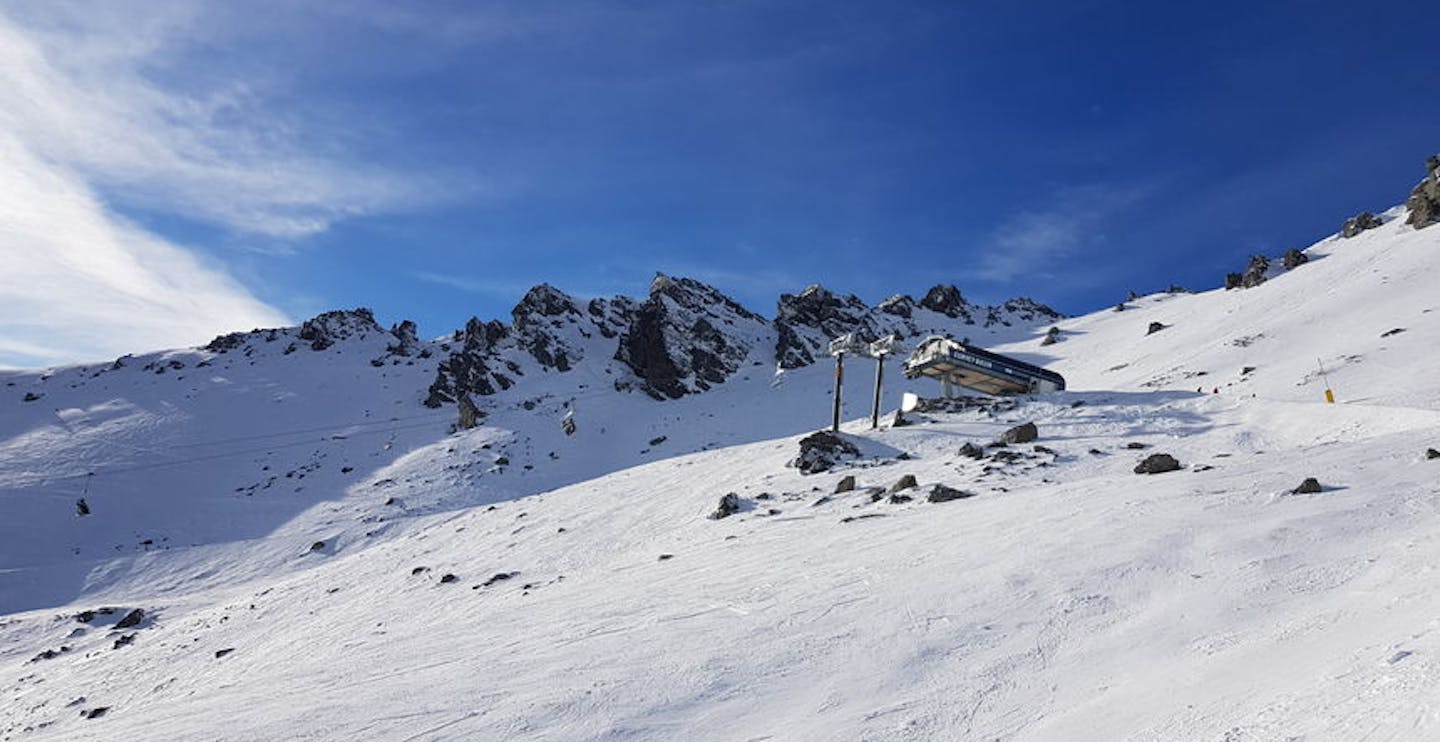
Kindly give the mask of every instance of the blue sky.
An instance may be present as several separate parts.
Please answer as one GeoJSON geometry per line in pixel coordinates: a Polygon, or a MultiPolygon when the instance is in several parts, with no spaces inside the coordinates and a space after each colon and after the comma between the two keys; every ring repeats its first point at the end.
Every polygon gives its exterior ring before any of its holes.
{"type": "MultiPolygon", "coordinates": [[[[816,282],[875,301],[945,281],[983,302],[1027,294],[1072,314],[1112,305],[1129,290],[1215,286],[1251,254],[1304,246],[1334,231],[1345,216],[1400,203],[1439,144],[1440,98],[1430,89],[1440,76],[1427,3],[1245,3],[511,2],[358,2],[300,9],[281,2],[73,2],[43,8],[0,0],[0,30],[37,50],[0,76],[27,95],[1,104],[38,113],[6,123],[34,178],[63,178],[73,192],[90,195],[97,226],[124,232],[114,250],[143,237],[197,266],[163,282],[181,293],[192,276],[204,278],[192,306],[222,296],[238,308],[143,335],[111,333],[116,342],[178,345],[231,324],[303,317],[331,307],[370,306],[386,321],[417,319],[426,335],[445,333],[472,315],[504,317],[528,285],[547,281],[579,295],[643,294],[654,271],[699,277],[768,315],[778,294],[816,282]],[[53,143],[58,121],[75,141],[53,143]]],[[[0,365],[96,357],[102,343],[46,329],[44,297],[11,302],[0,284],[0,312],[22,317],[32,335],[0,337],[0,365]]],[[[166,304],[138,309],[162,317],[188,310],[166,304]]]]}

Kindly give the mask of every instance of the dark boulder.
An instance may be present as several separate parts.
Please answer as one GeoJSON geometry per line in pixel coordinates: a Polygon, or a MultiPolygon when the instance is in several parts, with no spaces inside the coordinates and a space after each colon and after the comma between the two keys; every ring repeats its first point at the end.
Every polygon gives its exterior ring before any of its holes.
{"type": "Polygon", "coordinates": [[[115,624],[115,629],[127,629],[138,625],[144,620],[145,616],[144,610],[136,607],[126,614],[120,621],[115,624]]]}
{"type": "Polygon", "coordinates": [[[1309,258],[1306,254],[1297,249],[1292,248],[1285,251],[1281,259],[1286,270],[1291,270],[1308,262],[1309,258]]]}
{"type": "Polygon", "coordinates": [[[439,583],[442,584],[449,584],[457,582],[459,580],[458,576],[452,573],[446,573],[440,578],[439,583]]]}
{"type": "Polygon", "coordinates": [[[1427,448],[1425,454],[1427,459],[1432,460],[1436,459],[1440,459],[1440,450],[1433,448],[1427,448]]]}
{"type": "Polygon", "coordinates": [[[836,494],[854,491],[856,484],[856,478],[852,475],[847,475],[838,482],[834,490],[836,494]]]}
{"type": "Polygon", "coordinates": [[[1322,492],[1323,488],[1316,478],[1305,478],[1299,486],[1291,491],[1295,494],[1313,494],[1322,492]]]}
{"type": "Polygon", "coordinates": [[[1148,327],[1146,335],[1147,336],[1168,328],[1169,326],[1159,322],[1151,322],[1148,327]]]}
{"type": "Polygon", "coordinates": [[[1225,290],[1238,289],[1243,287],[1244,275],[1241,273],[1226,273],[1225,282],[1224,286],[1225,290]]]}
{"type": "Polygon", "coordinates": [[[906,474],[899,478],[888,490],[889,493],[897,493],[907,489],[910,489],[918,486],[918,482],[914,476],[910,474],[906,474]]]}
{"type": "Polygon", "coordinates": [[[707,516],[710,520],[717,520],[725,518],[739,512],[742,508],[742,502],[736,493],[727,493],[720,498],[717,509],[707,516]]]}
{"type": "Polygon", "coordinates": [[[799,440],[800,453],[796,458],[790,461],[788,465],[799,469],[802,474],[813,474],[829,470],[840,461],[859,456],[859,450],[854,444],[837,434],[827,431],[819,431],[799,440]]]}
{"type": "Polygon", "coordinates": [[[999,440],[1007,444],[1021,444],[1035,441],[1038,437],[1038,427],[1032,422],[1028,422],[1023,424],[1009,429],[1002,433],[999,440]]]}
{"type": "Polygon", "coordinates": [[[888,498],[889,504],[900,504],[912,501],[913,497],[909,495],[896,493],[898,494],[893,494],[888,498]]]}
{"type": "Polygon", "coordinates": [[[43,393],[27,392],[22,399],[23,402],[30,402],[37,401],[43,398],[43,393]]]}
{"type": "Polygon", "coordinates": [[[1135,467],[1134,472],[1138,474],[1155,474],[1179,470],[1183,467],[1172,455],[1161,453],[1157,453],[1147,457],[1135,467]]]}
{"type": "Polygon", "coordinates": [[[977,460],[985,457],[984,449],[972,442],[966,442],[959,450],[958,455],[964,457],[977,460]]]}
{"type": "Polygon", "coordinates": [[[1052,326],[1047,332],[1041,342],[1042,347],[1054,344],[1060,340],[1061,336],[1061,332],[1058,326],[1052,326]]]}
{"type": "Polygon", "coordinates": [[[1341,238],[1351,238],[1367,230],[1382,226],[1383,222],[1375,215],[1369,212],[1363,212],[1345,220],[1340,231],[1341,238]]]}
{"type": "Polygon", "coordinates": [[[975,496],[975,493],[949,487],[942,484],[936,484],[930,488],[926,498],[929,503],[939,503],[968,498],[975,496]]]}

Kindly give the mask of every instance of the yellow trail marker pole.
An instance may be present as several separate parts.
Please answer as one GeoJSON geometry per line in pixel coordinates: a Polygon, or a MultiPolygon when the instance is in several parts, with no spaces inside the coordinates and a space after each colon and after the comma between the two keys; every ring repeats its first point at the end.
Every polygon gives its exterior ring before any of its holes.
{"type": "Polygon", "coordinates": [[[1335,400],[1334,394],[1329,381],[1328,380],[1328,376],[1323,368],[1323,364],[1319,358],[1317,358],[1317,366],[1318,366],[1326,387],[1324,391],[1325,399],[1327,403],[1334,404],[1335,400]]]}

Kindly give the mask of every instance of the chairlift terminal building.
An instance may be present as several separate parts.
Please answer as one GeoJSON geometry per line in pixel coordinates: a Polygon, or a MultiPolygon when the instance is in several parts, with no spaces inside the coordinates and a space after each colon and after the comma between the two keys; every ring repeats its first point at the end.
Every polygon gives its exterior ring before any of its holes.
{"type": "Polygon", "coordinates": [[[952,386],[959,386],[986,394],[996,395],[1051,392],[1065,390],[1065,379],[1058,373],[1006,356],[988,351],[945,337],[931,336],[920,343],[905,364],[905,376],[912,379],[924,376],[935,378],[944,385],[946,396],[950,396],[952,386]]]}

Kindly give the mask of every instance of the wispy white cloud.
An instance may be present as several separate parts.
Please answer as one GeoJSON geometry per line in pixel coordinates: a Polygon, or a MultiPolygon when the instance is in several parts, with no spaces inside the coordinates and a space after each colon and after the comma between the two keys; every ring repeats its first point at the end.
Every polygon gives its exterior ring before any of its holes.
{"type": "Polygon", "coordinates": [[[1145,188],[1116,188],[1103,185],[1066,189],[1053,196],[1049,208],[1018,211],[989,234],[978,266],[965,274],[984,280],[999,283],[1009,283],[1021,277],[1053,276],[1062,263],[1064,271],[1084,269],[1072,259],[1088,248],[1103,245],[1106,239],[1104,225],[1116,215],[1142,199],[1149,190],[1145,188]]]}
{"type": "Polygon", "coordinates": [[[266,103],[249,80],[202,78],[203,84],[170,73],[170,67],[190,61],[186,52],[207,39],[206,3],[46,4],[28,7],[24,25],[6,16],[6,6],[0,5],[0,130],[5,130],[46,161],[72,169],[117,202],[219,223],[236,230],[290,238],[322,231],[339,219],[410,205],[430,195],[429,186],[417,179],[360,165],[353,161],[314,154],[301,135],[302,124],[266,103]]]}
{"type": "Polygon", "coordinates": [[[206,265],[185,250],[125,223],[107,210],[80,179],[35,157],[10,135],[0,131],[0,260],[4,266],[0,279],[0,365],[29,367],[103,358],[134,352],[201,343],[220,331],[286,324],[284,315],[257,300],[218,269],[206,265]]]}
{"type": "Polygon", "coordinates": [[[202,60],[218,38],[244,24],[247,4],[167,0],[34,3],[0,2],[0,296],[0,365],[45,365],[200,342],[219,332],[287,322],[285,315],[255,298],[220,266],[125,219],[117,209],[136,209],[225,228],[271,248],[325,230],[340,219],[409,207],[432,198],[436,187],[426,180],[364,164],[346,152],[344,133],[323,131],[266,97],[265,76],[241,66],[218,72],[202,60]]]}

